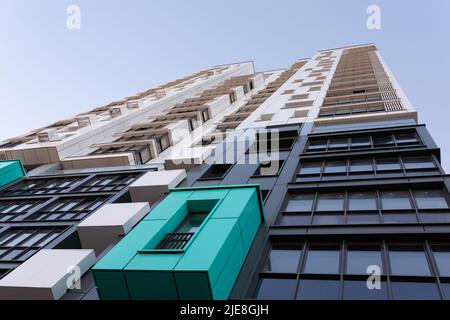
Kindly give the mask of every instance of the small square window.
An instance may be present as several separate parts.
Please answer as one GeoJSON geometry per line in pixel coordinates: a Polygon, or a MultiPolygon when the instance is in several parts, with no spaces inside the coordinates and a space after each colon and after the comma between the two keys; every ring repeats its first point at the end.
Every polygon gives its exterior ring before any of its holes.
{"type": "Polygon", "coordinates": [[[223,179],[225,175],[226,175],[233,165],[231,164],[214,164],[202,175],[200,179],[223,179]]]}

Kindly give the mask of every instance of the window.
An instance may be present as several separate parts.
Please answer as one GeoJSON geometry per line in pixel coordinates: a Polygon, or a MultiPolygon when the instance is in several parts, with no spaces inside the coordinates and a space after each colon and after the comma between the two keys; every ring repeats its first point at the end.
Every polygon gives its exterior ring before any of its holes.
{"type": "Polygon", "coordinates": [[[400,164],[398,158],[382,158],[380,159],[376,159],[376,169],[381,172],[384,171],[390,171],[401,170],[400,164]]]}
{"type": "Polygon", "coordinates": [[[364,159],[362,160],[354,160],[350,161],[350,173],[362,173],[369,172],[373,171],[373,163],[371,159],[364,159]]]}
{"type": "Polygon", "coordinates": [[[432,169],[436,168],[436,166],[432,160],[431,157],[425,156],[423,157],[403,157],[403,162],[406,170],[430,169],[432,169]]]}
{"type": "Polygon", "coordinates": [[[313,194],[298,194],[296,195],[292,195],[291,198],[288,203],[287,207],[285,211],[290,212],[311,212],[314,200],[315,195],[313,194]]]}
{"type": "Polygon", "coordinates": [[[344,194],[334,193],[331,193],[327,194],[321,194],[318,196],[318,200],[316,206],[316,211],[343,211],[344,209],[344,194]]]}
{"type": "Polygon", "coordinates": [[[57,199],[27,218],[27,220],[34,221],[63,221],[74,220],[76,221],[81,220],[90,214],[104,204],[108,197],[109,196],[100,196],[96,197],[62,197],[57,199]]]}
{"type": "Polygon", "coordinates": [[[64,228],[11,228],[0,235],[0,262],[22,262],[26,260],[36,253],[39,249],[44,247],[59,236],[64,230],[64,228]]]}
{"type": "Polygon", "coordinates": [[[20,200],[0,201],[0,222],[4,222],[18,220],[22,220],[24,215],[33,210],[43,203],[49,199],[30,199],[28,200],[20,200]]]}
{"type": "Polygon", "coordinates": [[[395,300],[436,300],[440,299],[440,295],[436,283],[432,282],[411,282],[391,281],[392,291],[394,301],[395,300]]]}
{"type": "Polygon", "coordinates": [[[349,280],[344,280],[344,299],[347,300],[387,300],[388,298],[386,284],[386,282],[382,280],[380,284],[381,284],[381,289],[376,289],[370,290],[367,286],[367,281],[349,280]]]}
{"type": "Polygon", "coordinates": [[[29,179],[25,179],[19,182],[14,185],[9,187],[1,192],[1,196],[18,196],[39,195],[56,194],[66,192],[72,188],[76,184],[85,179],[85,176],[80,176],[78,177],[50,178],[29,179]]]}
{"type": "Polygon", "coordinates": [[[351,245],[348,247],[347,258],[347,274],[362,275],[371,274],[371,271],[368,272],[368,267],[373,265],[379,267],[382,272],[383,269],[382,258],[380,246],[361,246],[351,245]]]}
{"type": "Polygon", "coordinates": [[[226,175],[233,165],[231,164],[213,164],[215,165],[211,165],[209,169],[202,175],[200,179],[223,179],[225,175],[226,175]]]}
{"type": "Polygon", "coordinates": [[[203,110],[202,113],[202,119],[203,123],[207,122],[210,119],[209,112],[206,108],[206,110],[203,110]]]}
{"type": "Polygon", "coordinates": [[[358,211],[377,210],[377,200],[376,193],[372,192],[362,192],[358,193],[349,193],[348,196],[348,210],[353,211],[358,211]]]}
{"type": "Polygon", "coordinates": [[[308,151],[321,151],[326,150],[327,146],[327,140],[318,140],[314,141],[310,141],[308,147],[308,151]]]}
{"type": "Polygon", "coordinates": [[[339,273],[340,250],[338,246],[312,245],[309,249],[307,255],[304,273],[315,274],[335,274],[339,273]]]}
{"type": "Polygon", "coordinates": [[[330,139],[330,142],[328,148],[331,149],[347,149],[348,147],[348,139],[330,139]]]}
{"type": "Polygon", "coordinates": [[[339,300],[339,281],[337,280],[306,279],[302,279],[299,284],[297,295],[297,300],[339,300]]]}
{"type": "Polygon", "coordinates": [[[303,162],[299,174],[302,175],[319,175],[321,172],[322,166],[322,162],[303,162]]]}
{"type": "Polygon", "coordinates": [[[414,192],[417,204],[419,209],[449,209],[449,205],[447,199],[443,190],[417,190],[414,192]]]}
{"type": "Polygon", "coordinates": [[[278,160],[280,161],[269,161],[271,162],[261,164],[255,172],[254,175],[259,176],[268,176],[275,175],[279,174],[279,173],[284,162],[283,160],[278,160]]]}
{"type": "Polygon", "coordinates": [[[435,258],[439,273],[440,276],[450,277],[450,246],[434,245],[432,247],[433,254],[435,258]]]}
{"type": "Polygon", "coordinates": [[[408,133],[406,134],[396,134],[396,140],[398,145],[412,145],[417,144],[420,142],[418,138],[415,133],[408,133]]]}
{"type": "Polygon", "coordinates": [[[395,143],[392,135],[386,135],[388,136],[376,137],[374,139],[374,146],[377,147],[393,146],[395,143]]]}
{"type": "Polygon", "coordinates": [[[263,278],[260,282],[257,289],[256,298],[262,300],[291,300],[294,298],[297,281],[294,279],[277,279],[263,278]]]}
{"type": "Polygon", "coordinates": [[[413,209],[410,197],[408,191],[387,191],[381,193],[382,208],[385,210],[413,209]]]}
{"type": "Polygon", "coordinates": [[[141,173],[126,173],[122,174],[97,175],[80,185],[73,190],[76,192],[102,192],[119,191],[121,190],[133,182],[139,177],[141,173]]]}
{"type": "Polygon", "coordinates": [[[168,134],[166,134],[158,138],[159,149],[160,151],[158,152],[161,152],[169,148],[170,146],[170,139],[168,134]]]}
{"type": "Polygon", "coordinates": [[[325,164],[324,170],[324,174],[336,174],[340,173],[342,174],[346,174],[347,170],[347,162],[345,161],[327,161],[325,164]]]}
{"type": "Polygon", "coordinates": [[[422,246],[389,246],[389,256],[391,267],[391,271],[393,275],[423,276],[430,276],[431,274],[425,253],[422,246]]]}
{"type": "Polygon", "coordinates": [[[301,254],[301,249],[295,246],[281,245],[274,245],[270,252],[265,268],[266,271],[275,272],[286,273],[297,273],[299,263],[301,254]]]}
{"type": "Polygon", "coordinates": [[[370,137],[363,137],[359,138],[352,138],[351,141],[351,148],[353,149],[366,148],[370,148],[371,146],[371,144],[370,137]]]}

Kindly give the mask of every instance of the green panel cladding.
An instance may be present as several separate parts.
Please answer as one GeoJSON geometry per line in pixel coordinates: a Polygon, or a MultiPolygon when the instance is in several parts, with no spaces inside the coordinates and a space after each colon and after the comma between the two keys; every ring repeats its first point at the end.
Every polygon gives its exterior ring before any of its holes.
{"type": "Polygon", "coordinates": [[[121,241],[97,263],[93,269],[100,298],[106,300],[184,300],[203,299],[226,300],[229,296],[258,230],[264,221],[264,208],[259,185],[239,185],[237,186],[226,186],[183,188],[173,189],[167,197],[156,207],[121,241]],[[190,214],[207,213],[206,218],[183,249],[158,249],[158,244],[170,233],[174,232],[190,214]]]}
{"type": "Polygon", "coordinates": [[[0,188],[16,180],[21,178],[26,175],[26,172],[20,160],[14,160],[10,161],[0,161],[0,188]]]}

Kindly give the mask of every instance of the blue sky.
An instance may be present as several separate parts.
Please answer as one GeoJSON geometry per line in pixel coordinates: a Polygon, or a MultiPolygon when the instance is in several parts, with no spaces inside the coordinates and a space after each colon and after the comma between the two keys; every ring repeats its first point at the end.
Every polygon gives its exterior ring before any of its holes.
{"type": "Polygon", "coordinates": [[[210,66],[252,59],[258,71],[290,66],[298,58],[310,57],[318,50],[371,42],[376,44],[413,104],[419,112],[419,121],[424,123],[442,149],[443,165],[450,170],[449,107],[446,103],[450,70],[448,55],[450,48],[450,0],[411,1],[401,0],[343,0],[339,1],[327,0],[280,0],[276,1],[198,0],[122,0],[57,0],[0,0],[0,99],[4,108],[0,114],[0,140],[10,137],[177,78],[210,66]],[[381,7],[382,30],[371,31],[366,28],[366,9],[371,3],[381,7]],[[67,6],[75,4],[81,8],[81,31],[71,31],[66,28],[67,6]]]}

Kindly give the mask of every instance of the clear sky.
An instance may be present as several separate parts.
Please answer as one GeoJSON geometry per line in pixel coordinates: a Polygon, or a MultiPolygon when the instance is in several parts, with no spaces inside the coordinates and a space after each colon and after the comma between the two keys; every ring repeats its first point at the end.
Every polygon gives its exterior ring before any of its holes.
{"type": "Polygon", "coordinates": [[[258,71],[290,66],[296,59],[310,57],[318,50],[371,42],[375,43],[413,104],[419,112],[419,121],[424,123],[442,149],[443,166],[450,170],[450,114],[448,102],[450,66],[450,0],[411,1],[403,0],[313,0],[309,1],[297,0],[127,0],[0,0],[0,100],[2,104],[0,116],[0,140],[5,139],[124,97],[211,66],[252,59],[258,71]],[[67,17],[66,8],[73,3],[81,8],[81,30],[69,30],[66,25],[67,17]],[[381,30],[368,30],[366,8],[373,3],[381,8],[381,30]]]}

